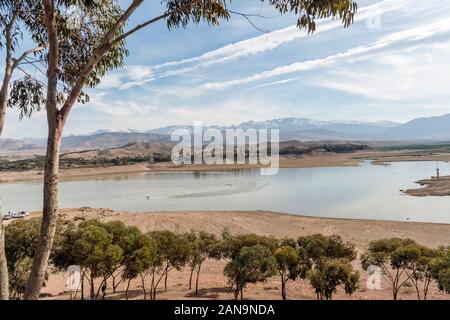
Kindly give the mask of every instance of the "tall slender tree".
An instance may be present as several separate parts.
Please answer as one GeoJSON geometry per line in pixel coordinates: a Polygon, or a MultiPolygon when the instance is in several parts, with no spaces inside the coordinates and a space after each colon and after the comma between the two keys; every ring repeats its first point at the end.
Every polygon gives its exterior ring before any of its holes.
{"type": "MultiPolygon", "coordinates": [[[[26,25],[30,22],[28,13],[30,8],[28,1],[12,0],[2,0],[0,3],[0,48],[4,53],[4,73],[2,82],[0,88],[0,138],[4,128],[6,119],[6,113],[8,106],[16,106],[20,107],[20,117],[31,115],[32,111],[39,109],[43,101],[42,99],[40,83],[28,74],[21,66],[24,63],[30,63],[29,57],[34,54],[34,58],[45,48],[41,45],[20,52],[19,42],[24,36],[24,31],[20,28],[20,24],[26,25]],[[19,68],[25,75],[25,77],[12,82],[13,75],[19,68]]],[[[5,250],[5,244],[3,222],[3,216],[0,212],[0,300],[7,300],[9,295],[8,271],[5,250]]]]}
{"type": "MultiPolygon", "coordinates": [[[[85,86],[94,87],[100,82],[101,77],[110,70],[121,66],[126,51],[123,46],[125,39],[141,29],[164,19],[169,28],[185,26],[191,23],[207,22],[211,25],[217,25],[222,20],[228,20],[231,13],[227,8],[228,0],[161,0],[165,8],[161,14],[124,32],[124,27],[139,6],[141,6],[144,0],[133,0],[123,11],[114,0],[80,1],[75,2],[85,15],[81,21],[90,21],[80,27],[77,38],[67,29],[61,14],[67,6],[73,5],[75,1],[63,0],[42,0],[43,8],[41,14],[45,19],[45,28],[40,36],[48,42],[47,67],[47,92],[46,107],[48,127],[47,149],[44,173],[44,192],[43,217],[41,229],[41,236],[38,243],[30,277],[26,287],[24,299],[38,299],[54,236],[58,209],[58,177],[60,144],[63,131],[69,115],[75,103],[86,98],[82,91],[85,86]],[[63,84],[64,96],[58,95],[58,81],[63,84]]],[[[266,0],[282,14],[290,12],[300,15],[297,23],[300,28],[305,28],[310,32],[315,31],[315,20],[319,18],[338,17],[346,27],[352,23],[357,7],[353,0],[329,0],[325,1],[305,0],[266,0]]]]}

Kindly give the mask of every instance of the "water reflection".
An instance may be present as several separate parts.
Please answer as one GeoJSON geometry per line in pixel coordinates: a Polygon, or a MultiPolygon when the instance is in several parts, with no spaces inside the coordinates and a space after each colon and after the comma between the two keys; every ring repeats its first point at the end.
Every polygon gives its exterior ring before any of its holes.
{"type": "MultiPolygon", "coordinates": [[[[415,187],[414,181],[435,175],[435,162],[413,162],[395,163],[387,167],[372,165],[367,162],[358,167],[282,169],[274,176],[260,176],[259,170],[238,170],[218,172],[174,172],[130,174],[91,177],[87,179],[68,180],[60,182],[60,207],[105,207],[118,210],[139,211],[202,210],[267,210],[317,216],[397,220],[424,221],[450,223],[450,197],[412,197],[403,195],[399,190],[415,187]]],[[[3,199],[4,212],[10,210],[40,210],[42,199],[42,186],[40,182],[20,182],[14,183],[0,184],[0,195],[3,199]]],[[[450,164],[443,163],[440,170],[443,175],[450,174],[450,164]]]]}

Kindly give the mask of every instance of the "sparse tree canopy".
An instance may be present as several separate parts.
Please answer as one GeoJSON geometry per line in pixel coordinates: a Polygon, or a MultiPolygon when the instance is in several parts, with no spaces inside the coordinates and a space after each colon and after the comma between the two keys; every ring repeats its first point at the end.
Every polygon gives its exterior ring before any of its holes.
{"type": "Polygon", "coordinates": [[[123,258],[123,251],[118,245],[113,243],[113,235],[109,233],[105,225],[97,220],[89,220],[80,224],[77,230],[76,239],[73,244],[72,250],[75,260],[80,267],[89,271],[90,299],[96,299],[100,291],[95,292],[94,281],[97,277],[101,277],[105,281],[109,278],[123,258]]]}
{"type": "Polygon", "coordinates": [[[349,260],[345,258],[338,259],[328,258],[319,263],[321,264],[308,272],[308,278],[317,295],[319,300],[331,300],[334,293],[336,293],[337,287],[342,285],[346,294],[352,294],[358,287],[359,277],[359,273],[353,270],[353,268],[349,260]]]}
{"type": "Polygon", "coordinates": [[[343,242],[339,236],[334,235],[330,236],[326,236],[319,234],[309,236],[301,237],[297,240],[298,249],[302,264],[302,271],[299,277],[308,279],[315,290],[318,299],[322,300],[324,299],[331,300],[333,295],[336,291],[337,287],[343,285],[346,293],[351,294],[355,291],[358,285],[359,277],[358,273],[353,270],[351,263],[356,257],[356,252],[353,244],[343,242]]]}
{"type": "Polygon", "coordinates": [[[300,258],[298,252],[295,247],[289,246],[282,246],[277,248],[274,254],[275,259],[277,263],[277,267],[281,280],[281,291],[282,299],[285,300],[287,299],[286,287],[286,283],[290,280],[295,280],[301,271],[300,258]]]}
{"type": "Polygon", "coordinates": [[[244,247],[251,247],[256,245],[260,245],[265,247],[269,249],[273,253],[277,246],[277,239],[271,237],[261,236],[254,234],[247,234],[243,235],[230,236],[228,237],[222,242],[221,247],[224,257],[232,259],[236,258],[240,253],[241,249],[244,247]]]}
{"type": "Polygon", "coordinates": [[[228,262],[224,269],[224,274],[228,277],[230,286],[234,293],[235,298],[236,300],[240,294],[241,301],[243,298],[243,291],[248,284],[266,281],[267,279],[276,274],[276,270],[277,266],[276,261],[269,248],[259,244],[249,247],[243,247],[239,250],[239,254],[234,257],[230,262],[228,262]]]}
{"type": "Polygon", "coordinates": [[[142,234],[136,227],[128,227],[126,236],[124,238],[126,239],[124,249],[124,261],[123,279],[127,280],[126,299],[128,299],[128,291],[131,280],[140,276],[142,281],[142,287],[144,294],[144,299],[146,299],[147,293],[145,285],[145,280],[147,275],[150,271],[155,259],[157,258],[157,248],[155,243],[149,236],[142,234]]]}
{"type": "Polygon", "coordinates": [[[450,294],[450,251],[448,247],[446,248],[440,248],[440,252],[438,256],[434,258],[430,261],[430,265],[431,273],[433,277],[436,281],[438,285],[439,289],[449,294],[450,294]]]}
{"type": "Polygon", "coordinates": [[[154,265],[152,271],[152,299],[156,299],[156,290],[164,277],[164,289],[167,290],[167,283],[169,272],[174,269],[179,271],[188,261],[191,248],[185,237],[166,230],[160,231],[153,231],[148,234],[151,239],[153,239],[157,247],[157,257],[154,261],[154,265]],[[159,278],[155,279],[156,268],[161,266],[161,270],[159,278]]]}
{"type": "MultiPolygon", "coordinates": [[[[5,228],[5,250],[8,264],[10,292],[10,298],[15,299],[20,299],[24,293],[25,285],[29,275],[31,267],[31,263],[34,256],[34,251],[39,235],[41,221],[37,218],[32,218],[34,219],[14,221],[5,228]]],[[[73,223],[65,221],[61,221],[56,232],[55,243],[55,248],[60,248],[63,244],[68,234],[74,227],[73,223]]],[[[52,252],[52,260],[56,253],[52,252]]]]}
{"type": "Polygon", "coordinates": [[[334,235],[330,236],[326,236],[319,234],[308,236],[298,238],[297,242],[300,255],[307,258],[311,266],[318,265],[325,259],[331,258],[336,259],[345,258],[352,262],[356,257],[356,252],[353,244],[343,242],[341,237],[334,235]]]}
{"type": "Polygon", "coordinates": [[[190,247],[188,261],[188,263],[191,269],[189,281],[189,289],[193,288],[192,287],[192,279],[194,271],[196,271],[195,294],[198,295],[198,290],[199,278],[202,265],[208,258],[221,259],[222,253],[218,249],[218,245],[219,241],[215,235],[203,231],[199,232],[192,231],[186,235],[186,239],[190,247]]]}
{"type": "Polygon", "coordinates": [[[418,300],[427,300],[427,296],[429,291],[429,287],[433,280],[433,263],[444,256],[444,251],[437,249],[431,249],[423,246],[417,245],[417,247],[420,251],[420,255],[416,256],[416,258],[412,260],[410,266],[406,272],[408,277],[410,278],[416,290],[418,300]]]}
{"type": "Polygon", "coordinates": [[[367,271],[370,266],[376,266],[380,268],[383,276],[392,286],[393,299],[397,301],[399,289],[412,278],[413,273],[408,274],[408,269],[414,269],[413,264],[418,260],[421,255],[421,250],[417,243],[410,239],[390,238],[373,241],[370,244],[368,249],[361,258],[362,268],[367,271]]]}
{"type": "Polygon", "coordinates": [[[272,5],[282,14],[289,13],[293,13],[299,16],[297,23],[297,27],[306,29],[310,34],[316,30],[315,20],[320,19],[331,17],[340,19],[344,26],[346,27],[353,23],[353,19],[357,9],[357,3],[352,0],[326,0],[322,1],[310,0],[267,0],[272,5]]]}

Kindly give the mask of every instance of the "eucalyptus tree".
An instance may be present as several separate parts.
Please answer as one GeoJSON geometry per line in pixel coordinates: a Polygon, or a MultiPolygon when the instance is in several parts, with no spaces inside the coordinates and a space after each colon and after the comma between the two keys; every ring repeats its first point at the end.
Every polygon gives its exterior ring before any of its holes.
{"type": "Polygon", "coordinates": [[[121,262],[123,255],[123,250],[116,244],[114,244],[113,237],[104,224],[97,220],[90,220],[80,223],[76,231],[75,239],[71,249],[77,265],[89,271],[88,279],[90,288],[90,299],[97,299],[101,288],[103,284],[112,273],[120,260],[121,262]],[[102,282],[96,290],[94,280],[101,276],[102,282]]]}
{"type": "MultiPolygon", "coordinates": [[[[41,45],[21,51],[20,47],[22,38],[28,35],[28,30],[23,30],[23,25],[29,25],[31,21],[28,13],[30,8],[30,2],[17,0],[0,0],[0,48],[4,53],[4,62],[3,79],[0,88],[0,138],[5,125],[7,108],[15,106],[20,108],[20,117],[30,116],[33,110],[39,109],[43,101],[41,83],[35,79],[23,69],[23,64],[31,63],[29,59],[32,54],[34,58],[45,48],[41,45]],[[19,69],[22,71],[23,77],[12,82],[14,73],[19,69]]],[[[8,271],[5,250],[4,248],[5,244],[3,222],[3,217],[0,213],[0,300],[6,300],[9,296],[8,271]]]]}
{"type": "Polygon", "coordinates": [[[439,289],[446,293],[450,294],[450,247],[441,247],[439,256],[434,258],[430,263],[431,272],[433,277],[437,284],[439,289]]]}
{"type": "Polygon", "coordinates": [[[391,285],[392,294],[394,300],[397,300],[400,289],[411,279],[417,274],[414,272],[408,272],[415,269],[415,265],[421,256],[421,249],[414,240],[410,239],[392,238],[387,239],[381,239],[370,242],[369,246],[365,253],[361,256],[361,265],[364,270],[368,270],[372,266],[380,267],[383,278],[391,285]]]}
{"type": "Polygon", "coordinates": [[[254,246],[249,247],[243,246],[235,257],[225,265],[223,273],[227,278],[234,295],[236,301],[240,295],[240,299],[243,300],[243,294],[244,290],[248,284],[255,284],[259,282],[264,282],[271,277],[276,274],[277,267],[277,263],[271,251],[268,247],[259,244],[254,246]]]}
{"type": "Polygon", "coordinates": [[[147,275],[152,272],[152,267],[154,262],[157,257],[156,245],[153,239],[151,239],[148,235],[142,234],[138,228],[134,227],[128,227],[124,243],[124,258],[123,263],[124,267],[122,275],[127,284],[125,294],[127,301],[128,299],[128,294],[131,280],[132,280],[140,276],[142,289],[144,294],[144,300],[146,300],[147,294],[145,282],[147,275]]]}
{"type": "Polygon", "coordinates": [[[331,300],[333,295],[339,286],[343,286],[346,293],[350,295],[358,288],[359,276],[358,272],[353,270],[351,262],[355,260],[357,255],[354,245],[348,242],[344,242],[338,235],[326,236],[319,234],[313,235],[299,237],[297,241],[297,246],[301,263],[301,271],[298,278],[304,279],[308,279],[314,289],[319,300],[331,300]]]}
{"type": "MultiPolygon", "coordinates": [[[[111,0],[83,1],[69,0],[42,0],[43,7],[38,13],[38,18],[45,18],[45,28],[41,30],[40,38],[46,40],[47,48],[46,62],[47,66],[47,86],[46,107],[48,127],[47,152],[44,173],[44,193],[43,218],[41,233],[25,295],[26,300],[38,298],[46,268],[56,226],[59,164],[60,144],[64,128],[74,104],[78,101],[85,102],[87,98],[83,91],[84,87],[95,87],[109,70],[120,67],[127,52],[124,46],[125,39],[144,27],[166,19],[167,28],[184,27],[191,23],[205,22],[211,25],[218,25],[221,20],[228,20],[232,12],[228,8],[228,0],[161,0],[164,8],[160,14],[125,31],[125,26],[131,17],[145,0],[132,0],[126,8],[121,8],[118,1],[111,0]],[[76,4],[83,13],[83,18],[76,33],[69,29],[61,13],[69,6],[76,4]],[[63,95],[58,93],[58,83],[62,84],[63,95]]],[[[341,20],[344,26],[351,25],[357,6],[353,0],[330,0],[324,1],[302,0],[266,0],[282,14],[291,12],[298,15],[297,26],[311,32],[315,31],[315,19],[335,17],[341,20]]]]}
{"type": "Polygon", "coordinates": [[[298,251],[294,246],[281,246],[277,248],[274,254],[275,259],[277,263],[277,269],[280,276],[281,282],[281,291],[282,299],[285,300],[287,299],[286,283],[291,280],[295,280],[301,271],[300,257],[298,251]]]}
{"type": "Polygon", "coordinates": [[[419,245],[418,244],[416,248],[420,250],[420,254],[413,257],[417,258],[412,260],[409,268],[406,273],[410,279],[416,290],[418,300],[426,300],[429,292],[430,285],[434,280],[433,273],[433,269],[436,261],[444,256],[443,250],[439,249],[435,249],[429,248],[419,245]]]}
{"type": "MultiPolygon", "coordinates": [[[[34,248],[39,238],[40,226],[41,222],[39,218],[32,218],[25,220],[17,220],[12,222],[5,227],[5,250],[8,264],[9,274],[9,279],[10,297],[13,299],[20,299],[24,293],[25,285],[30,273],[32,260],[34,256],[34,248]]],[[[51,256],[53,264],[61,265],[65,259],[66,266],[73,264],[66,260],[69,256],[60,254],[67,241],[67,237],[73,232],[74,228],[73,222],[65,221],[60,221],[56,232],[54,249],[51,256]]]]}
{"type": "Polygon", "coordinates": [[[318,300],[331,300],[334,293],[336,293],[338,287],[343,286],[345,294],[351,295],[358,287],[359,279],[359,273],[353,269],[351,261],[345,258],[337,259],[328,258],[323,260],[321,264],[312,270],[308,271],[307,276],[316,293],[318,300]]]}
{"type": "Polygon", "coordinates": [[[153,231],[148,234],[150,238],[154,240],[157,250],[157,256],[153,261],[160,270],[159,277],[156,277],[156,268],[152,268],[152,281],[151,285],[152,295],[152,299],[156,300],[156,292],[163,278],[164,280],[164,290],[167,291],[167,283],[169,272],[173,270],[177,270],[180,271],[186,264],[191,254],[191,248],[185,236],[177,234],[167,230],[160,230],[156,231],[153,231]]]}
{"type": "Polygon", "coordinates": [[[3,78],[0,90],[0,137],[5,124],[6,113],[7,107],[20,106],[20,116],[30,116],[33,109],[39,109],[43,101],[41,86],[43,85],[24,70],[24,64],[31,64],[42,58],[42,52],[44,48],[43,43],[38,43],[35,47],[24,50],[20,50],[21,40],[25,37],[30,37],[30,28],[33,28],[32,16],[28,13],[34,9],[33,3],[29,1],[13,0],[2,0],[0,3],[0,48],[4,53],[4,71],[3,78]],[[12,83],[12,94],[10,98],[10,89],[13,75],[19,69],[24,77],[17,80],[12,83]]]}
{"type": "Polygon", "coordinates": [[[204,262],[209,258],[220,259],[222,255],[218,252],[217,248],[219,243],[219,241],[215,235],[213,234],[202,231],[198,232],[192,231],[186,235],[186,239],[190,245],[188,263],[191,269],[190,273],[189,282],[189,289],[193,288],[192,287],[192,281],[194,270],[196,274],[195,287],[195,295],[198,295],[199,279],[201,268],[204,262]]]}

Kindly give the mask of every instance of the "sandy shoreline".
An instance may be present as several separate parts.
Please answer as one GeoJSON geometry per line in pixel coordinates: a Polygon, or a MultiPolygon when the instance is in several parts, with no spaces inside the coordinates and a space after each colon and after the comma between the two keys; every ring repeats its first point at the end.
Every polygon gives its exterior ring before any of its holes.
{"type": "Polygon", "coordinates": [[[404,191],[404,193],[409,195],[416,196],[450,196],[450,176],[444,176],[437,179],[434,177],[430,179],[425,179],[415,182],[422,187],[415,189],[409,189],[404,191]]]}
{"type": "MultiPolygon", "coordinates": [[[[318,233],[328,235],[335,234],[340,235],[343,239],[354,243],[359,254],[365,249],[371,240],[390,237],[412,238],[421,244],[431,247],[450,244],[450,224],[441,224],[349,219],[321,218],[262,211],[208,211],[202,212],[194,211],[137,213],[133,212],[118,212],[107,209],[85,209],[64,209],[60,211],[61,216],[67,219],[87,219],[98,218],[103,221],[119,220],[128,225],[135,225],[145,232],[153,230],[167,229],[176,232],[185,232],[192,229],[207,231],[219,235],[225,227],[233,234],[252,233],[280,238],[289,237],[295,238],[304,235],[318,233]]],[[[169,278],[169,288],[167,292],[159,291],[158,299],[232,299],[232,295],[228,292],[226,279],[222,274],[224,261],[207,261],[200,281],[201,293],[199,297],[194,297],[187,287],[189,273],[187,269],[180,272],[173,272],[169,278]]],[[[279,277],[274,277],[267,282],[249,287],[246,291],[246,297],[250,299],[279,299],[279,277]]],[[[361,287],[350,299],[390,299],[390,292],[387,284],[383,284],[383,290],[368,290],[365,286],[367,274],[361,270],[361,287]]],[[[65,274],[51,274],[48,285],[42,291],[51,295],[50,299],[64,299],[69,296],[64,291],[65,274]]],[[[292,299],[315,299],[314,293],[305,282],[296,281],[290,284],[288,297],[292,299]]],[[[132,284],[132,297],[139,300],[143,297],[138,281],[132,284]]],[[[449,299],[448,295],[440,293],[434,285],[430,293],[430,299],[449,299]]],[[[409,287],[402,290],[401,299],[415,299],[415,290],[409,287]]],[[[109,293],[109,297],[115,299],[122,299],[124,287],[120,287],[116,294],[109,293]]],[[[340,292],[335,298],[347,300],[347,296],[340,292]]],[[[359,262],[355,262],[355,267],[360,269],[359,262]]],[[[33,217],[40,214],[34,212],[33,217]]]]}

